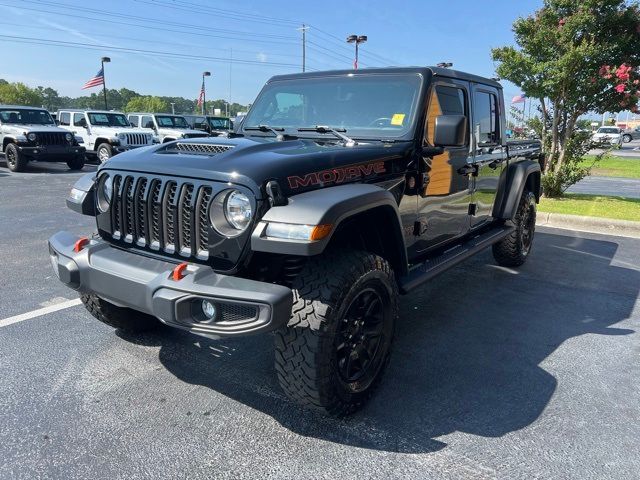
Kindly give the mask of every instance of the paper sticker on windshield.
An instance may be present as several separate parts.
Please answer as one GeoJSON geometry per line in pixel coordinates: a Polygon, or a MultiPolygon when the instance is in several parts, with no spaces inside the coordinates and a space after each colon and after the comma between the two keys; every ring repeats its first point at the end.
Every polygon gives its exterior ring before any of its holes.
{"type": "Polygon", "coordinates": [[[405,115],[406,114],[397,113],[395,114],[394,114],[391,120],[391,125],[393,125],[402,126],[404,121],[405,115]]]}

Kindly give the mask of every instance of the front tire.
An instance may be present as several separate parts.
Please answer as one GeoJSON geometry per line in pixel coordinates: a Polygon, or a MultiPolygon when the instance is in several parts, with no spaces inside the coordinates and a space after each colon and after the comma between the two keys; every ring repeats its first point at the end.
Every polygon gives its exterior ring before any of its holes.
{"type": "Polygon", "coordinates": [[[494,244],[492,248],[494,257],[499,265],[509,267],[516,267],[524,264],[531,251],[535,232],[536,214],[536,199],[533,193],[525,189],[521,197],[517,211],[512,223],[515,228],[513,232],[498,243],[494,244]]]}
{"type": "Polygon", "coordinates": [[[309,260],[293,283],[294,301],[291,318],[288,325],[275,333],[275,365],[280,385],[289,398],[299,404],[332,416],[345,416],[361,408],[372,395],[380,381],[389,359],[395,324],[398,313],[398,292],[393,272],[387,261],[376,255],[358,251],[329,252],[309,260]]]}
{"type": "Polygon", "coordinates": [[[104,163],[111,158],[113,154],[111,146],[107,143],[101,143],[98,148],[96,152],[96,155],[98,159],[98,161],[102,164],[104,163]]]}
{"type": "Polygon", "coordinates": [[[81,170],[85,165],[85,159],[84,155],[74,157],[66,162],[70,170],[81,170]]]}
{"type": "Polygon", "coordinates": [[[101,322],[127,333],[138,333],[154,329],[161,324],[155,317],[127,308],[117,306],[93,294],[81,295],[81,300],[87,310],[97,319],[101,322]]]}
{"type": "Polygon", "coordinates": [[[7,164],[8,169],[13,172],[21,172],[25,170],[28,162],[20,152],[17,146],[13,143],[9,143],[5,149],[5,157],[7,164]]]}

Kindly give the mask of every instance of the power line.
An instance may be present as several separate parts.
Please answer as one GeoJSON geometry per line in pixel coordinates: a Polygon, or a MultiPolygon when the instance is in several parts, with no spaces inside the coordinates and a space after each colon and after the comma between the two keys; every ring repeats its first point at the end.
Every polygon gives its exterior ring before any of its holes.
{"type": "MultiPolygon", "coordinates": [[[[77,30],[78,33],[84,35],[98,37],[107,37],[108,39],[125,40],[171,46],[179,47],[194,48],[194,44],[188,44],[162,41],[162,40],[149,39],[124,36],[118,36],[110,34],[103,34],[91,32],[84,32],[77,30]]],[[[237,52],[257,55],[261,53],[270,56],[275,56],[293,58],[301,58],[295,55],[296,54],[272,52],[268,51],[264,52],[256,51],[233,49],[237,52]]],[[[23,28],[36,29],[42,32],[42,27],[31,24],[23,24],[12,22],[0,22],[0,25],[6,25],[15,26],[23,28]]],[[[228,52],[229,48],[202,47],[208,50],[212,50],[228,52]]]]}
{"type": "MultiPolygon", "coordinates": [[[[142,28],[157,31],[158,27],[127,22],[122,22],[100,18],[77,15],[65,12],[63,13],[26,7],[19,7],[24,10],[34,11],[40,13],[46,13],[61,16],[68,18],[78,18],[83,20],[87,20],[103,22],[108,24],[132,26],[138,28],[142,28]]],[[[280,40],[273,40],[258,38],[243,38],[231,37],[227,35],[219,35],[203,33],[199,33],[173,29],[163,27],[163,31],[198,36],[216,38],[221,38],[231,40],[236,40],[245,42],[260,43],[270,43],[287,45],[291,45],[293,43],[280,40]]],[[[15,7],[11,5],[0,3],[3,6],[15,7]]]]}
{"type": "Polygon", "coordinates": [[[75,42],[69,42],[56,40],[28,37],[4,35],[0,35],[0,41],[4,41],[17,43],[38,44],[74,48],[81,48],[99,50],[108,50],[119,51],[127,53],[140,54],[163,57],[183,59],[188,59],[207,60],[222,63],[226,63],[230,62],[240,64],[252,64],[268,66],[291,67],[297,67],[298,65],[289,63],[253,61],[251,60],[235,59],[231,60],[229,58],[198,55],[152,50],[138,49],[126,47],[116,47],[109,45],[103,45],[75,42]]]}

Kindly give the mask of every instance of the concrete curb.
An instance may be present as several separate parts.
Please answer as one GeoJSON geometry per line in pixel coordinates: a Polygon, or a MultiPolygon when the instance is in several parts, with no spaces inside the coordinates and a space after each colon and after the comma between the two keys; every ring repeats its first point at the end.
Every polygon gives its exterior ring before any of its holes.
{"type": "Polygon", "coordinates": [[[537,216],[536,225],[557,228],[595,233],[599,233],[636,238],[640,238],[640,222],[596,217],[571,215],[542,212],[537,212],[537,216]]]}

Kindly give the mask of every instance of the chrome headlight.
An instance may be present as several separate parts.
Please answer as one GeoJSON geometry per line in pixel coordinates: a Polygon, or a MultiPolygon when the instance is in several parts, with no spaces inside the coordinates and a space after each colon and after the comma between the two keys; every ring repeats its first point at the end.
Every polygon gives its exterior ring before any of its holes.
{"type": "Polygon", "coordinates": [[[65,140],[66,138],[67,142],[72,142],[73,137],[71,133],[66,133],[65,136],[65,140]]]}
{"type": "Polygon", "coordinates": [[[27,135],[27,139],[32,142],[36,140],[36,134],[34,133],[30,133],[27,135]]]}
{"type": "Polygon", "coordinates": [[[108,174],[104,174],[100,179],[97,186],[97,204],[98,210],[102,213],[108,211],[111,202],[113,191],[113,183],[112,179],[108,174]]]}
{"type": "Polygon", "coordinates": [[[234,237],[239,235],[247,229],[252,219],[253,214],[251,201],[246,195],[237,190],[227,190],[218,194],[212,202],[209,212],[210,221],[215,230],[226,237],[234,237]]]}

